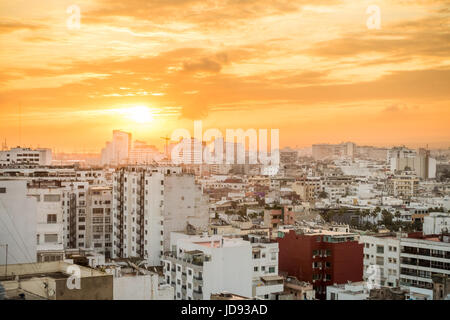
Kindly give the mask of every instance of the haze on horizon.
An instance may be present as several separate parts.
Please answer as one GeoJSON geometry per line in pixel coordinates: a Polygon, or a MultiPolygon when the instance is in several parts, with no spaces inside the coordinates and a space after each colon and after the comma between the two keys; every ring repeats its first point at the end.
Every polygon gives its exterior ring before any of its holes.
{"type": "Polygon", "coordinates": [[[134,138],[162,147],[163,142],[159,137],[169,135],[177,128],[193,129],[193,120],[202,120],[205,128],[231,128],[280,129],[280,146],[303,147],[316,143],[337,143],[348,141],[366,145],[387,146],[403,144],[413,147],[450,148],[450,2],[446,0],[314,0],[69,0],[18,0],[0,2],[0,141],[6,139],[9,146],[40,146],[66,152],[99,152],[115,128],[131,132],[134,138]],[[371,3],[381,7],[381,30],[368,30],[366,9],[371,3]],[[81,8],[81,29],[71,31],[65,23],[70,16],[66,11],[73,4],[81,8]]]}

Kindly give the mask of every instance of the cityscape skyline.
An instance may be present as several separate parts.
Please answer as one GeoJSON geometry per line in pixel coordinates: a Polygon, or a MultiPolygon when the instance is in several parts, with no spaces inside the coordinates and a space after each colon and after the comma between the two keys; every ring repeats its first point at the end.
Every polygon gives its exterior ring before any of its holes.
{"type": "MultiPolygon", "coordinates": [[[[26,143],[22,137],[21,142],[14,144],[14,139],[11,141],[6,138],[0,137],[1,147],[5,150],[9,148],[29,148],[33,149],[46,148],[52,149],[54,155],[61,154],[99,154],[107,141],[112,140],[108,136],[114,131],[121,131],[131,133],[132,137],[132,143],[145,143],[148,145],[156,148],[163,153],[165,149],[165,142],[162,137],[146,139],[141,136],[136,137],[133,132],[131,132],[119,129],[114,129],[106,134],[105,133],[105,138],[98,146],[86,147],[84,143],[76,147],[69,146],[65,147],[57,147],[41,142],[37,144],[26,143]]],[[[350,138],[342,140],[336,139],[325,141],[318,141],[303,145],[295,144],[297,145],[282,144],[282,134],[280,134],[280,150],[288,148],[295,150],[300,150],[311,149],[313,145],[324,144],[340,144],[350,142],[360,146],[371,146],[381,148],[390,148],[404,146],[408,148],[415,149],[423,148],[433,150],[440,150],[450,148],[450,141],[441,143],[436,142],[412,143],[405,143],[400,141],[397,143],[367,143],[358,141],[358,139],[350,138]]],[[[248,128],[235,128],[238,129],[243,129],[244,131],[248,128]]],[[[207,131],[209,128],[205,128],[207,131]]],[[[173,143],[176,141],[170,141],[173,143]]]]}

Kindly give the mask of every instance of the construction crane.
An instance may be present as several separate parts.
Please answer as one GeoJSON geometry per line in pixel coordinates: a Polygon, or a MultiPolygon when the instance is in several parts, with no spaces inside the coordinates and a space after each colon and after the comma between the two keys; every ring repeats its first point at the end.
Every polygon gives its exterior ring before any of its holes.
{"type": "Polygon", "coordinates": [[[171,139],[166,135],[166,137],[161,137],[161,139],[165,140],[165,151],[167,159],[169,160],[168,144],[168,143],[171,139]]]}

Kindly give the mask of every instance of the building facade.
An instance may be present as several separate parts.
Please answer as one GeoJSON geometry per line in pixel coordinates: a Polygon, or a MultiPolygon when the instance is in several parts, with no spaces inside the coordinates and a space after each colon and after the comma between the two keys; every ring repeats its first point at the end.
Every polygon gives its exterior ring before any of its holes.
{"type": "Polygon", "coordinates": [[[340,284],[350,281],[357,282],[362,280],[363,274],[363,245],[359,243],[356,234],[320,230],[307,232],[296,230],[291,230],[282,237],[277,239],[279,246],[279,264],[280,272],[287,272],[289,276],[295,276],[298,280],[312,283],[318,299],[325,299],[326,295],[326,287],[335,283],[340,284]]]}

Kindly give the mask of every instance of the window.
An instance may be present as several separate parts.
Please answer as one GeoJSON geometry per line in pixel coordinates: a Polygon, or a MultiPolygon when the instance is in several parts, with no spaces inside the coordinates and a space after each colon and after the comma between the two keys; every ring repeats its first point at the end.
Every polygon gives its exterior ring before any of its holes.
{"type": "Polygon", "coordinates": [[[93,214],[103,214],[104,211],[103,208],[93,208],[93,214]]]}
{"type": "Polygon", "coordinates": [[[92,222],[94,224],[102,224],[103,222],[103,217],[93,217],[92,222]]]}
{"type": "Polygon", "coordinates": [[[2,187],[0,187],[0,193],[5,194],[6,192],[6,188],[2,187]]]}
{"type": "Polygon", "coordinates": [[[61,201],[60,195],[44,195],[44,202],[57,202],[61,201]]]}
{"type": "Polygon", "coordinates": [[[40,202],[41,200],[41,199],[40,195],[29,195],[32,197],[36,198],[37,202],[40,202]]]}
{"type": "Polygon", "coordinates": [[[45,243],[54,243],[58,242],[58,235],[56,234],[46,234],[45,233],[44,238],[45,243]]]}
{"type": "Polygon", "coordinates": [[[57,223],[57,215],[55,214],[48,214],[47,217],[47,223],[49,224],[53,224],[57,223]]]}
{"type": "Polygon", "coordinates": [[[254,267],[254,271],[257,272],[258,272],[258,267],[254,267]]]}
{"type": "Polygon", "coordinates": [[[384,257],[377,256],[376,259],[376,264],[379,265],[384,265],[384,257]]]}
{"type": "Polygon", "coordinates": [[[274,273],[275,271],[275,267],[269,267],[269,273],[274,273]]]}
{"type": "Polygon", "coordinates": [[[79,217],[79,222],[85,222],[85,217],[79,217]]]}
{"type": "Polygon", "coordinates": [[[85,230],[85,226],[84,225],[80,225],[79,227],[78,225],[78,230],[83,231],[85,230]]]}

